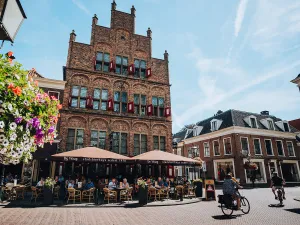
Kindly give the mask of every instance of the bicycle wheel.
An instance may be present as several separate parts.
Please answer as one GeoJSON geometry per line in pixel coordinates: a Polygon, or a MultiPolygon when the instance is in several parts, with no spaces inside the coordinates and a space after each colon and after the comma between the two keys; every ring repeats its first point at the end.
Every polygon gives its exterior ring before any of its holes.
{"type": "Polygon", "coordinates": [[[248,200],[246,200],[248,199],[244,197],[242,198],[241,199],[241,210],[244,214],[248,214],[250,210],[250,204],[248,200]]]}
{"type": "Polygon", "coordinates": [[[233,208],[231,207],[227,207],[223,202],[221,205],[221,209],[224,215],[229,216],[231,216],[233,212],[233,208]]]}

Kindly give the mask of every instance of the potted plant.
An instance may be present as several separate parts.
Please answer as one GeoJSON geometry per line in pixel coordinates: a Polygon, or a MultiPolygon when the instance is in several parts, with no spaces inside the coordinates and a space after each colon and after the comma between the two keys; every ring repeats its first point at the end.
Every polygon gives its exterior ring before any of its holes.
{"type": "Polygon", "coordinates": [[[53,189],[56,182],[55,181],[55,180],[49,177],[45,180],[43,194],[44,195],[44,199],[43,203],[46,205],[50,205],[53,204],[53,189]]]}
{"type": "Polygon", "coordinates": [[[196,189],[195,188],[195,193],[196,197],[202,197],[202,187],[203,189],[202,183],[203,183],[202,179],[197,179],[193,181],[193,184],[196,189]]]}
{"type": "Polygon", "coordinates": [[[138,191],[139,200],[139,204],[141,205],[145,205],[147,204],[148,196],[148,187],[146,182],[142,179],[138,179],[137,183],[139,187],[139,193],[138,191]]]}

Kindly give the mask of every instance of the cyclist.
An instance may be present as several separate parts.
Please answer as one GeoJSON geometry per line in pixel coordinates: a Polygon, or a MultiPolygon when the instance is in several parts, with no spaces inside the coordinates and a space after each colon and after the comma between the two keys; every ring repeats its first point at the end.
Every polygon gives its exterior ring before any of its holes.
{"type": "Polygon", "coordinates": [[[237,207],[239,210],[241,205],[240,202],[240,196],[237,192],[236,188],[242,188],[235,179],[233,180],[231,173],[230,173],[225,176],[225,177],[223,185],[223,194],[226,195],[230,195],[234,198],[233,199],[237,201],[237,207]]]}
{"type": "Polygon", "coordinates": [[[271,181],[271,185],[272,191],[274,195],[276,200],[278,199],[278,196],[276,194],[276,188],[281,188],[283,196],[284,201],[286,199],[285,196],[285,192],[283,187],[284,181],[281,177],[280,178],[276,172],[275,172],[271,175],[273,175],[271,181]]]}

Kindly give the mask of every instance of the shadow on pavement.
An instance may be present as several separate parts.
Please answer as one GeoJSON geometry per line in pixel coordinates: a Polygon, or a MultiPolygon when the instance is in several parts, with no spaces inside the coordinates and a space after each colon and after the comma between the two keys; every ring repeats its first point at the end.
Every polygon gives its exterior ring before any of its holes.
{"type": "Polygon", "coordinates": [[[271,204],[267,206],[271,207],[280,208],[284,207],[283,203],[282,205],[280,204],[271,204]]]}
{"type": "Polygon", "coordinates": [[[216,215],[211,217],[216,220],[226,220],[237,219],[235,218],[242,216],[240,215],[233,215],[229,216],[223,215],[216,215]]]}
{"type": "Polygon", "coordinates": [[[298,214],[300,214],[300,208],[294,208],[292,209],[284,209],[287,211],[292,212],[298,214]]]}

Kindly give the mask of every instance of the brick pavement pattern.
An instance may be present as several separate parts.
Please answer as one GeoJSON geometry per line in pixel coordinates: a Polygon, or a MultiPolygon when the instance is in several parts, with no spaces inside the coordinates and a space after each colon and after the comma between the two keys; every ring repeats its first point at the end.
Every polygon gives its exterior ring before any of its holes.
{"type": "Polygon", "coordinates": [[[128,224],[158,224],[162,225],[169,224],[183,224],[187,225],[198,224],[220,224],[224,225],[231,224],[237,224],[241,225],[246,224],[283,225],[281,224],[298,225],[300,220],[300,203],[292,199],[299,196],[300,187],[286,188],[286,192],[287,200],[284,202],[285,206],[281,208],[271,208],[267,205],[277,203],[270,189],[264,189],[242,190],[241,193],[249,199],[251,206],[251,212],[247,215],[241,215],[241,212],[235,212],[236,218],[232,219],[223,219],[221,210],[218,206],[218,203],[214,201],[208,202],[201,202],[193,204],[174,206],[152,207],[130,208],[124,208],[82,207],[58,207],[22,208],[16,208],[0,207],[0,224],[11,225],[23,224],[46,225],[66,224],[71,225],[82,225],[103,224],[107,225],[128,224]],[[299,213],[290,212],[294,210],[299,213]]]}

